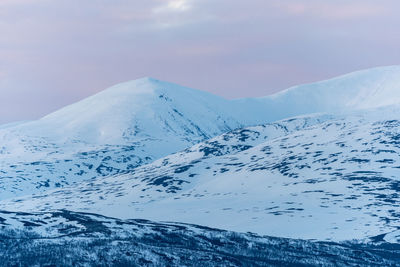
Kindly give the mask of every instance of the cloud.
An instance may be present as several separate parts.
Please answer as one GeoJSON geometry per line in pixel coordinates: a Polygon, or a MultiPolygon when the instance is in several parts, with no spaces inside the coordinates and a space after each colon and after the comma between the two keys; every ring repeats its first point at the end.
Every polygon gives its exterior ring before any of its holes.
{"type": "Polygon", "coordinates": [[[189,3],[189,0],[171,0],[173,1],[169,1],[166,7],[168,9],[172,11],[177,11],[181,12],[189,10],[191,7],[189,3]]]}
{"type": "Polygon", "coordinates": [[[166,29],[183,26],[201,21],[208,16],[202,16],[205,15],[201,12],[199,12],[198,6],[201,6],[201,2],[194,0],[170,0],[164,2],[160,5],[158,5],[152,9],[152,13],[155,26],[161,29],[166,29]]]}

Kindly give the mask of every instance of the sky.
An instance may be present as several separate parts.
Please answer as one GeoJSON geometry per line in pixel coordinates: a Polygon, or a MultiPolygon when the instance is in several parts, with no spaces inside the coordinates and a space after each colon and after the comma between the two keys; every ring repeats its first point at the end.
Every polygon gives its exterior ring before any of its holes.
{"type": "Polygon", "coordinates": [[[0,0],[0,123],[35,119],[120,82],[148,76],[211,92],[227,98],[265,96],[294,85],[326,79],[353,71],[379,66],[400,64],[400,17],[397,13],[400,8],[400,1],[396,0],[218,0],[46,0],[0,0]]]}

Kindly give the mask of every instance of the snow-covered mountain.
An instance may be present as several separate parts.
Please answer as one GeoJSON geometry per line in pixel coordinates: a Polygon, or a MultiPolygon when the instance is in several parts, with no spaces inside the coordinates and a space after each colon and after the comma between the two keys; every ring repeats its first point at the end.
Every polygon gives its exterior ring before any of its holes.
{"type": "Polygon", "coordinates": [[[101,176],[129,171],[136,167],[185,148],[204,140],[247,124],[231,115],[233,107],[231,102],[211,94],[148,78],[137,80],[117,85],[86,99],[55,112],[39,120],[23,123],[5,125],[0,130],[0,199],[64,186],[74,182],[101,176]]]}
{"type": "Polygon", "coordinates": [[[0,162],[3,167],[1,174],[3,178],[20,180],[20,184],[3,197],[23,194],[25,189],[42,190],[54,187],[61,187],[70,183],[102,175],[108,175],[123,172],[185,148],[201,141],[236,128],[270,122],[289,117],[317,112],[327,112],[336,113],[351,109],[365,108],[397,103],[399,99],[397,87],[400,78],[400,67],[393,66],[357,72],[327,81],[292,88],[272,96],[255,99],[241,99],[229,101],[207,93],[150,78],[145,78],[117,85],[86,99],[55,112],[37,121],[5,125],[0,128],[0,162]]]}
{"type": "Polygon", "coordinates": [[[243,232],[251,231],[256,233],[285,237],[325,240],[367,239],[379,235],[396,236],[399,217],[400,133],[400,67],[386,67],[353,73],[328,81],[292,88],[272,96],[255,99],[226,100],[206,93],[147,78],[119,85],[36,121],[3,127],[0,131],[0,195],[1,199],[12,198],[0,202],[0,209],[20,211],[37,211],[48,212],[63,209],[97,213],[120,218],[141,218],[159,221],[178,221],[243,232]]]}
{"type": "Polygon", "coordinates": [[[314,83],[297,86],[284,90],[276,94],[256,99],[239,99],[235,101],[248,107],[250,112],[244,113],[245,115],[252,114],[258,114],[264,112],[268,113],[267,120],[270,122],[304,114],[317,113],[345,113],[354,110],[383,107],[396,104],[400,104],[400,66],[390,66],[369,69],[355,72],[328,80],[314,83]]]}
{"type": "Polygon", "coordinates": [[[362,239],[397,231],[399,216],[400,121],[395,119],[400,116],[400,105],[339,116],[318,115],[290,119],[265,125],[237,130],[196,145],[191,148],[137,168],[128,174],[94,179],[69,187],[36,195],[0,202],[0,209],[12,208],[23,211],[48,211],[66,208],[72,210],[98,213],[121,218],[142,218],[160,221],[178,221],[243,232],[248,231],[275,236],[310,239],[333,240],[362,239]]]}
{"type": "Polygon", "coordinates": [[[323,82],[295,87],[274,95],[262,98],[227,100],[211,94],[150,78],[145,78],[117,85],[86,99],[55,112],[39,120],[5,125],[0,127],[0,199],[23,195],[27,193],[43,192],[49,189],[61,187],[96,177],[128,172],[139,166],[176,152],[220,134],[239,128],[271,122],[293,116],[314,113],[344,113],[350,110],[375,107],[398,103],[400,95],[396,85],[400,84],[400,67],[394,66],[361,71],[323,82]]]}

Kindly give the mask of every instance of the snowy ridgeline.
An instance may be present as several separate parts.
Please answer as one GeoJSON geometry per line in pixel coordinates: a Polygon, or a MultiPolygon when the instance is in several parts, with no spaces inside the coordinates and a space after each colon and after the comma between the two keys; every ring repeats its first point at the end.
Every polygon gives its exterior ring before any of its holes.
{"type": "Polygon", "coordinates": [[[400,81],[400,67],[389,67],[358,72],[320,83],[295,87],[272,96],[255,99],[226,100],[210,94],[147,78],[118,85],[36,121],[0,127],[0,209],[18,211],[36,211],[47,212],[63,209],[90,212],[121,218],[141,218],[159,221],[177,221],[242,232],[252,231],[261,234],[283,237],[339,241],[355,239],[369,240],[380,235],[384,241],[396,243],[399,216],[400,186],[400,90],[396,89],[400,81]]]}
{"type": "Polygon", "coordinates": [[[396,244],[390,245],[377,240],[368,244],[354,242],[338,243],[329,243],[261,236],[249,233],[239,233],[180,223],[159,223],[143,220],[121,220],[92,214],[71,212],[63,210],[50,213],[13,213],[0,211],[0,239],[0,251],[8,253],[0,253],[0,266],[11,266],[18,262],[24,266],[91,266],[96,265],[111,266],[313,266],[375,266],[381,264],[388,266],[400,266],[400,246],[396,244]]]}

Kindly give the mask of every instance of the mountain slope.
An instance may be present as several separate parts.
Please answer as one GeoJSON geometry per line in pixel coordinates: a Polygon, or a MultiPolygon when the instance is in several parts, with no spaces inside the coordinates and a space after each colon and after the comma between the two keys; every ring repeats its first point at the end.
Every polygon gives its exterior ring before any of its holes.
{"type": "Polygon", "coordinates": [[[400,106],[360,112],[344,116],[301,117],[267,125],[237,130],[136,169],[129,174],[95,179],[74,186],[37,195],[0,202],[0,209],[46,211],[66,208],[78,211],[88,211],[118,217],[176,221],[199,224],[237,231],[248,231],[275,236],[324,240],[362,239],[397,231],[399,212],[400,123],[397,119],[400,115],[400,106]]]}
{"type": "Polygon", "coordinates": [[[293,266],[373,266],[380,264],[387,266],[399,266],[400,254],[399,246],[383,243],[328,243],[259,236],[249,233],[245,234],[178,223],[159,223],[142,220],[122,220],[86,213],[77,213],[64,210],[51,213],[13,213],[0,211],[1,236],[0,251],[8,251],[0,254],[0,266],[20,264],[34,266],[86,266],[90,265],[147,266],[293,266]]]}
{"type": "MultiPolygon", "coordinates": [[[[138,145],[133,144],[129,146],[114,146],[108,145],[104,147],[86,144],[83,148],[83,152],[78,153],[71,155],[62,152],[62,148],[57,148],[56,145],[48,147],[49,153],[44,155],[44,160],[38,160],[31,162],[15,164],[11,162],[7,169],[6,165],[0,171],[3,175],[3,179],[0,179],[0,185],[1,199],[5,199],[10,197],[38,192],[44,192],[48,190],[52,187],[64,187],[80,181],[113,174],[133,171],[141,163],[145,163],[139,157],[138,145]],[[56,149],[58,150],[55,156],[51,154],[56,149]],[[12,173],[15,173],[15,177],[11,177],[12,173]],[[135,164],[135,160],[139,161],[135,164]]],[[[255,127],[243,130],[239,129],[224,135],[225,136],[212,139],[189,150],[184,151],[185,155],[193,155],[214,154],[219,155],[233,153],[231,152],[244,150],[261,142],[271,138],[275,138],[317,123],[328,120],[330,116],[324,116],[307,117],[274,123],[259,127],[255,127]]],[[[142,150],[143,154],[147,150],[142,150]]]]}

